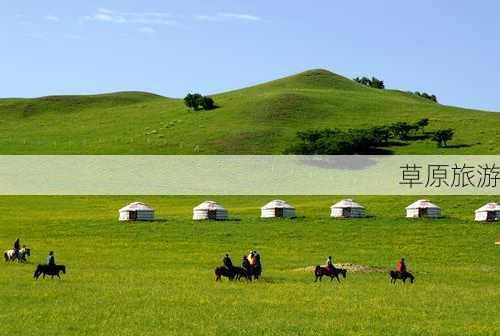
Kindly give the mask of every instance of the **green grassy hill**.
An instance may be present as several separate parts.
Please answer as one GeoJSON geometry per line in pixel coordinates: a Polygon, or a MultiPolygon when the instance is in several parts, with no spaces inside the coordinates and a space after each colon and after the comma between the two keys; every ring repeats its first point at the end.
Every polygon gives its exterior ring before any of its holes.
{"type": "Polygon", "coordinates": [[[456,134],[448,149],[439,149],[427,139],[391,149],[397,154],[494,154],[500,151],[500,114],[477,111],[440,105],[400,91],[371,89],[348,79],[324,70],[312,70],[303,73],[252,87],[220,94],[213,96],[220,108],[209,112],[193,112],[186,109],[182,100],[167,98],[149,93],[129,92],[88,96],[59,96],[30,99],[0,99],[0,154],[251,154],[281,154],[295,139],[296,131],[327,127],[350,128],[365,127],[399,121],[416,121],[422,118],[430,118],[429,130],[452,127],[456,134]]]}

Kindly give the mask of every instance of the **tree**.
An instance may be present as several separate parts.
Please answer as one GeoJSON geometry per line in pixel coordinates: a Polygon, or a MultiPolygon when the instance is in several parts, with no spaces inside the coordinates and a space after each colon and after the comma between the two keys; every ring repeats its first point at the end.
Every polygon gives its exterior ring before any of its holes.
{"type": "Polygon", "coordinates": [[[447,142],[453,139],[454,133],[453,129],[442,129],[444,130],[439,130],[435,132],[432,139],[436,142],[438,147],[447,147],[447,142]]]}
{"type": "Polygon", "coordinates": [[[402,140],[406,140],[407,139],[410,132],[411,131],[415,129],[415,126],[410,124],[406,122],[396,122],[390,126],[391,131],[393,134],[395,136],[402,140]]]}
{"type": "Polygon", "coordinates": [[[216,106],[214,100],[210,97],[202,96],[201,94],[197,93],[193,94],[189,93],[184,99],[185,104],[187,107],[197,111],[201,109],[207,110],[211,110],[215,108],[216,106]]]}
{"type": "Polygon", "coordinates": [[[184,99],[185,105],[189,108],[193,109],[194,110],[199,110],[202,102],[203,96],[198,93],[193,94],[189,93],[184,99]]]}
{"type": "Polygon", "coordinates": [[[202,108],[205,110],[211,110],[215,108],[215,104],[214,100],[210,97],[204,96],[206,97],[202,97],[201,104],[202,108]]]}
{"type": "Polygon", "coordinates": [[[413,93],[413,94],[419,97],[421,97],[432,101],[436,103],[438,103],[437,97],[435,95],[426,93],[427,92],[421,92],[417,91],[413,93]]]}
{"type": "Polygon", "coordinates": [[[371,132],[371,136],[373,139],[376,145],[379,146],[386,145],[390,139],[391,137],[391,131],[390,127],[386,126],[375,126],[368,130],[371,132]]]}
{"type": "Polygon", "coordinates": [[[429,120],[428,118],[424,118],[420,120],[416,123],[416,125],[418,128],[419,131],[420,129],[423,133],[425,127],[429,125],[429,120]]]}
{"type": "Polygon", "coordinates": [[[368,78],[363,76],[362,78],[358,77],[354,78],[354,82],[355,81],[363,85],[367,86],[371,86],[371,80],[368,78]]]}
{"type": "Polygon", "coordinates": [[[194,109],[195,105],[195,102],[193,94],[189,93],[188,93],[184,99],[184,101],[185,105],[189,108],[194,109]]]}
{"type": "Polygon", "coordinates": [[[370,80],[369,78],[362,76],[364,77],[357,77],[353,79],[355,81],[363,85],[378,89],[385,89],[385,86],[383,81],[376,78],[377,77],[372,77],[370,80]]]}
{"type": "Polygon", "coordinates": [[[371,86],[372,88],[381,89],[385,89],[385,85],[383,81],[376,78],[377,77],[372,77],[371,82],[371,86]]]}

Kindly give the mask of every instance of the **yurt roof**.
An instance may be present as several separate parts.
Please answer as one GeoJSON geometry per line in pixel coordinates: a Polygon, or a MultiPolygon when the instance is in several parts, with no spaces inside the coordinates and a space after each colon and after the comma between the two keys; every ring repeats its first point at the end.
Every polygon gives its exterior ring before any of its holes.
{"type": "Polygon", "coordinates": [[[427,209],[429,208],[440,209],[440,207],[434,204],[427,200],[419,200],[406,207],[406,209],[412,209],[423,208],[427,209]]]}
{"type": "Polygon", "coordinates": [[[281,200],[273,200],[262,207],[262,209],[266,209],[283,208],[294,209],[294,207],[285,201],[281,200]]]}
{"type": "Polygon", "coordinates": [[[214,201],[206,201],[202,203],[194,208],[193,210],[225,210],[225,208],[216,202],[214,201]]]}
{"type": "Polygon", "coordinates": [[[155,210],[146,204],[141,202],[133,202],[122,208],[118,211],[137,211],[142,210],[147,211],[151,211],[155,210]]]}
{"type": "Polygon", "coordinates": [[[492,211],[500,211],[500,204],[494,203],[488,203],[475,211],[475,212],[492,211]]]}
{"type": "Polygon", "coordinates": [[[351,199],[345,199],[331,206],[331,208],[357,208],[364,209],[364,207],[351,199]]]}

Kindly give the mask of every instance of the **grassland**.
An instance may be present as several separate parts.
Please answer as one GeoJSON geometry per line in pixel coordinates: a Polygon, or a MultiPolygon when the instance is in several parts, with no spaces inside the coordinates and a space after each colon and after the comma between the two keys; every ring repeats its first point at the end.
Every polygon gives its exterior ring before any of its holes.
{"type": "Polygon", "coordinates": [[[120,224],[117,220],[117,209],[137,197],[0,197],[0,246],[8,248],[18,235],[33,251],[30,264],[0,264],[0,335],[49,335],[317,335],[499,335],[500,284],[499,247],[493,244],[500,233],[498,224],[477,224],[472,221],[473,210],[489,200],[484,197],[436,197],[432,200],[442,206],[444,218],[437,220],[408,220],[403,217],[404,209],[415,197],[357,197],[366,206],[371,217],[357,220],[333,220],[328,218],[328,206],[341,197],[284,197],[297,207],[299,218],[292,220],[260,220],[259,209],[270,197],[217,197],[230,211],[231,221],[194,223],[190,219],[192,207],[208,197],[140,197],[157,209],[158,222],[149,223],[120,224]],[[403,255],[417,278],[415,285],[390,285],[387,275],[378,273],[353,273],[341,284],[327,282],[313,283],[312,274],[301,269],[323,262],[330,253],[336,261],[389,268],[403,255]],[[213,268],[219,264],[224,253],[229,251],[236,263],[251,248],[259,249],[263,257],[264,279],[253,283],[214,283],[213,268]],[[44,260],[47,250],[55,250],[58,263],[67,264],[68,272],[62,280],[32,280],[33,265],[44,260]]]}
{"type": "Polygon", "coordinates": [[[295,139],[296,131],[327,127],[337,127],[343,129],[387,124],[398,121],[414,122],[422,118],[430,118],[429,130],[453,127],[456,135],[449,148],[439,149],[429,140],[416,141],[406,146],[392,147],[395,154],[497,154],[500,149],[500,114],[477,111],[435,104],[429,101],[400,91],[371,89],[325,70],[312,70],[300,74],[248,88],[215,95],[215,99],[220,108],[209,112],[194,112],[187,110],[182,101],[147,93],[129,92],[91,96],[59,96],[30,99],[0,99],[0,154],[281,154],[295,139]]]}

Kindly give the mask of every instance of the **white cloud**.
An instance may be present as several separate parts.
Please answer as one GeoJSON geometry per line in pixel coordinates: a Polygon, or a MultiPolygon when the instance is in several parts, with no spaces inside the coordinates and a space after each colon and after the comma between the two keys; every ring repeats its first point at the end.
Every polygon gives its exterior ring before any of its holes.
{"type": "Polygon", "coordinates": [[[254,15],[237,13],[218,13],[214,15],[196,15],[195,18],[196,20],[205,21],[222,21],[229,20],[250,21],[259,21],[263,20],[259,17],[254,15]]]}
{"type": "Polygon", "coordinates": [[[103,13],[111,14],[114,12],[106,8],[100,8],[99,7],[98,12],[103,13]]]}
{"type": "Polygon", "coordinates": [[[220,16],[232,19],[242,20],[251,21],[260,21],[261,19],[260,17],[252,15],[247,14],[229,13],[219,13],[220,16]]]}
{"type": "Polygon", "coordinates": [[[122,16],[114,13],[110,10],[102,8],[99,8],[96,13],[90,16],[85,16],[84,19],[88,21],[96,21],[112,23],[126,23],[126,19],[122,16]]]}
{"type": "Polygon", "coordinates": [[[85,21],[95,21],[111,23],[127,24],[154,25],[171,25],[177,23],[173,19],[171,13],[157,12],[143,12],[127,13],[115,12],[111,10],[103,8],[99,8],[96,13],[92,15],[83,17],[85,21]]]}
{"type": "Polygon", "coordinates": [[[53,22],[60,22],[60,18],[56,16],[52,15],[48,15],[44,17],[45,20],[53,22]]]}
{"type": "Polygon", "coordinates": [[[142,33],[146,33],[151,34],[156,33],[156,30],[150,27],[140,27],[138,31],[142,33]]]}
{"type": "Polygon", "coordinates": [[[221,18],[216,17],[218,16],[202,15],[195,15],[195,19],[202,21],[216,21],[221,18]]]}

